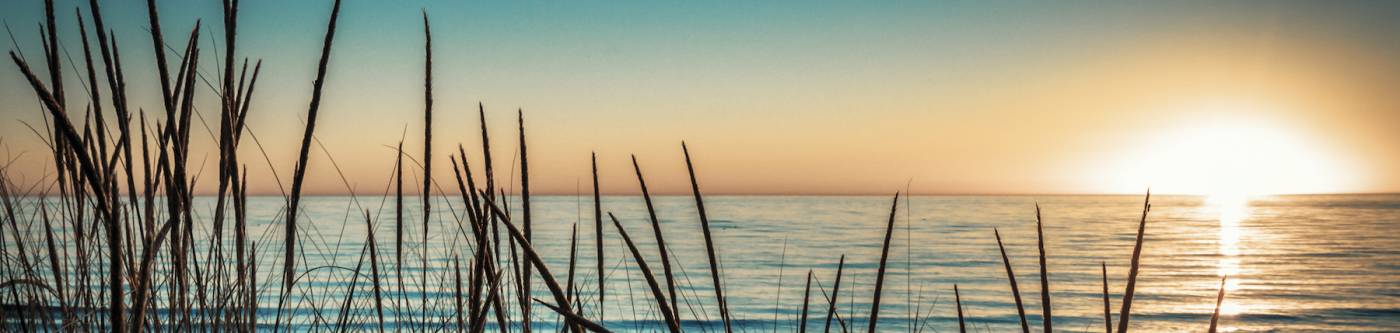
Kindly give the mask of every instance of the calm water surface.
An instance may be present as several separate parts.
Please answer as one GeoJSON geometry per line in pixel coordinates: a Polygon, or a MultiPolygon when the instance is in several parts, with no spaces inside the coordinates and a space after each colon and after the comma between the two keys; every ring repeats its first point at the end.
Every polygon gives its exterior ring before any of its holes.
{"type": "MultiPolygon", "coordinates": [[[[1400,330],[1400,233],[1400,195],[1347,195],[1343,196],[1282,196],[1230,202],[1191,197],[1153,197],[1131,323],[1136,331],[1205,331],[1222,276],[1229,276],[1221,331],[1322,331],[1351,332],[1400,330]]],[[[1115,323],[1127,274],[1142,201],[1141,196],[932,196],[900,199],[879,321],[881,331],[957,331],[953,286],[958,285],[970,324],[978,331],[1014,331],[1020,326],[992,230],[999,229],[1014,267],[1032,328],[1041,324],[1034,204],[1041,204],[1056,330],[1094,332],[1103,330],[1101,264],[1106,264],[1115,323]]],[[[779,196],[711,196],[706,202],[719,252],[728,300],[740,331],[796,330],[807,271],[815,274],[809,328],[823,325],[825,304],[840,256],[847,255],[839,301],[840,318],[859,330],[866,328],[890,197],[779,196]]],[[[393,258],[393,204],[379,197],[317,197],[307,200],[306,267],[332,264],[354,268],[365,238],[364,208],[375,214],[381,258],[393,258]]],[[[721,331],[693,200],[685,195],[655,198],[664,234],[677,266],[683,320],[689,331],[721,331]]],[[[579,223],[577,284],[581,286],[585,314],[599,316],[591,197],[555,196],[532,199],[535,243],[561,282],[568,268],[570,229],[579,223]]],[[[663,331],[645,283],[613,226],[605,224],[605,325],[618,330],[663,331]]],[[[450,304],[450,254],[472,255],[457,224],[461,199],[437,198],[428,232],[430,304],[450,304]]],[[[280,271],[281,198],[256,198],[251,212],[255,234],[261,234],[261,281],[275,281],[280,271]]],[[[660,275],[660,262],[641,197],[611,196],[603,198],[604,211],[614,211],[660,275]]],[[[407,278],[411,304],[418,304],[423,230],[418,200],[406,209],[407,278]]],[[[308,274],[301,286],[305,294],[332,299],[345,293],[346,274],[328,270],[308,274]]],[[[557,317],[541,306],[533,311],[537,326],[554,326],[557,317]]],[[[535,296],[548,300],[547,288],[535,278],[535,296]]],[[[357,310],[368,317],[370,303],[356,301],[357,310]]],[[[275,305],[275,292],[263,296],[263,306],[275,305]]],[[[386,284],[396,284],[390,264],[386,284]]]]}

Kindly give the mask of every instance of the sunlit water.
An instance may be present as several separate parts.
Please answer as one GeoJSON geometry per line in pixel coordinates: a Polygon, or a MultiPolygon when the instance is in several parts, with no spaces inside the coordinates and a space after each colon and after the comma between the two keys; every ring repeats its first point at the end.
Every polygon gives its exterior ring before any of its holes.
{"type": "MultiPolygon", "coordinates": [[[[1390,195],[1260,197],[1249,200],[1209,200],[1197,197],[1153,197],[1131,323],[1136,332],[1205,331],[1223,278],[1228,275],[1220,331],[1400,331],[1400,232],[1400,196],[1390,195]]],[[[957,332],[953,285],[958,285],[971,331],[1011,331],[1019,329],[1015,306],[992,230],[999,228],[1016,273],[1030,325],[1038,331],[1042,320],[1035,226],[1035,204],[1042,206],[1055,328],[1062,331],[1095,332],[1104,330],[1101,263],[1106,264],[1113,320],[1117,323],[1142,202],[1141,196],[934,196],[900,199],[879,316],[880,331],[957,332]]],[[[847,255],[838,308],[839,318],[855,330],[866,330],[890,197],[784,196],[710,196],[705,199],[722,265],[726,296],[738,331],[794,331],[798,325],[807,270],[814,272],[808,329],[821,329],[839,257],[847,255]]],[[[305,200],[301,270],[326,265],[356,267],[366,236],[365,209],[375,220],[387,298],[397,298],[392,197],[315,197],[305,200]]],[[[691,196],[656,197],[656,207],[676,269],[682,318],[689,332],[722,331],[710,281],[701,230],[691,196]]],[[[567,277],[571,226],[578,222],[577,282],[586,316],[599,318],[591,197],[536,197],[532,201],[534,242],[561,284],[567,277]]],[[[605,223],[605,326],[617,330],[664,331],[648,287],[611,223],[605,223]]],[[[469,258],[472,251],[456,221],[462,207],[459,197],[436,198],[429,232],[429,303],[438,311],[427,321],[452,323],[451,252],[469,258]]],[[[281,267],[282,199],[263,196],[252,201],[250,230],[258,239],[262,316],[269,322],[273,318],[281,267]]],[[[306,274],[298,284],[302,298],[292,301],[292,321],[307,329],[317,321],[308,309],[314,305],[329,317],[337,314],[350,278],[343,270],[319,269],[306,274]]],[[[606,196],[603,210],[617,214],[657,274],[661,274],[660,261],[641,197],[606,196]]],[[[405,199],[406,305],[419,307],[423,228],[418,197],[405,199]]],[[[350,312],[359,317],[350,324],[372,325],[373,312],[366,281],[361,280],[350,312]]],[[[557,327],[557,316],[538,305],[532,312],[535,327],[557,327]]],[[[420,322],[423,317],[401,317],[386,309],[390,322],[420,322]]],[[[533,287],[536,298],[552,299],[537,277],[533,287]]],[[[520,318],[518,306],[511,308],[511,318],[520,318]]],[[[510,208],[519,217],[518,200],[510,208]]]]}

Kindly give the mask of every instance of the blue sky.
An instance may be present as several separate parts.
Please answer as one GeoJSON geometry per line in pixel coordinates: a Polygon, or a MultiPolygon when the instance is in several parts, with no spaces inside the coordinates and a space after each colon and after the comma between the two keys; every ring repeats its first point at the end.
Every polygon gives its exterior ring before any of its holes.
{"type": "MultiPolygon", "coordinates": [[[[1129,133],[1194,125],[1172,106],[1197,100],[1238,99],[1274,106],[1244,116],[1267,120],[1319,146],[1345,165],[1325,169],[1358,174],[1357,178],[1295,191],[1400,191],[1400,156],[1385,150],[1400,140],[1400,101],[1386,89],[1400,81],[1400,3],[1379,1],[1317,2],[970,2],[560,2],[376,1],[346,0],[328,77],[325,109],[318,134],[337,161],[367,189],[377,188],[393,154],[384,148],[406,135],[411,150],[421,130],[422,11],[427,10],[433,22],[439,146],[475,145],[475,103],[485,103],[501,136],[510,135],[514,109],[525,109],[532,133],[532,159],[540,159],[544,191],[569,192],[587,172],[587,153],[599,150],[607,170],[622,179],[628,152],[655,164],[665,176],[680,170],[677,142],[686,140],[707,153],[718,191],[738,193],[882,193],[912,178],[924,193],[1117,192],[1152,184],[1152,179],[1104,182],[1100,165],[1133,164],[1113,159],[1147,141],[1129,133]]],[[[242,1],[238,56],[264,60],[264,76],[250,120],[279,173],[287,172],[304,114],[330,1],[242,1]]],[[[143,0],[104,1],[107,24],[119,37],[134,106],[156,109],[157,92],[143,0]]],[[[0,66],[0,130],[10,155],[42,148],[22,122],[40,122],[38,105],[13,65],[0,66]]],[[[197,18],[204,20],[202,69],[212,78],[220,26],[218,1],[158,1],[166,38],[178,49],[197,18]]],[[[37,24],[42,19],[42,1],[23,0],[0,3],[0,15],[31,62],[38,58],[37,24]]],[[[81,64],[73,11],[87,2],[57,1],[64,48],[81,64]]],[[[312,176],[312,190],[329,193],[345,190],[337,178],[312,176]]],[[[660,176],[659,189],[683,189],[682,177],[660,176]]],[[[15,169],[41,175],[42,163],[27,160],[15,169]]],[[[81,91],[73,66],[67,67],[71,91],[81,91]]],[[[266,192],[276,186],[254,184],[266,192]]]]}

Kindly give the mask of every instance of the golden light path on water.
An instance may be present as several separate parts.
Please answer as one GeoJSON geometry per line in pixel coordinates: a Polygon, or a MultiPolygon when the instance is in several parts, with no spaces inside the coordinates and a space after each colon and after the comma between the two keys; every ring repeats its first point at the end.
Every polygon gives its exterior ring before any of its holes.
{"type": "Polygon", "coordinates": [[[1227,278],[1225,286],[1227,296],[1221,305],[1221,315],[1239,315],[1244,309],[1236,302],[1231,300],[1227,295],[1239,289],[1240,284],[1238,278],[1230,279],[1238,276],[1241,271],[1240,246],[1241,238],[1247,231],[1240,223],[1250,215],[1249,197],[1245,195],[1230,195],[1213,195],[1207,199],[1208,203],[1214,207],[1219,215],[1218,252],[1220,256],[1217,275],[1223,278],[1227,278]]]}

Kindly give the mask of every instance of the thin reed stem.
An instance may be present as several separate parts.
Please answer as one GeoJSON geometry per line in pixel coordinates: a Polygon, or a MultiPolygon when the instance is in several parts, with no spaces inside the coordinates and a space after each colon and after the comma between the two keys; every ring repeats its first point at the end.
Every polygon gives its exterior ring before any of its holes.
{"type": "Polygon", "coordinates": [[[711,276],[716,297],[724,327],[726,333],[732,333],[732,328],[730,316],[719,273],[718,265],[719,265],[709,222],[692,161],[686,144],[682,141],[682,146],[688,173],[702,229],[711,276]]]}
{"type": "Polygon", "coordinates": [[[994,232],[1001,255],[1012,292],[1019,320],[1023,333],[1030,333],[1018,285],[1011,265],[998,230],[994,228],[994,232]]]}
{"type": "Polygon", "coordinates": [[[1119,315],[1119,321],[1117,331],[1119,333],[1127,333],[1131,316],[1131,308],[1135,290],[1137,277],[1139,273],[1140,259],[1144,237],[1147,218],[1148,213],[1151,207],[1150,201],[1151,195],[1149,190],[1144,199],[1142,212],[1130,266],[1129,274],[1125,290],[1119,315]]]}
{"type": "Polygon", "coordinates": [[[897,210],[899,195],[901,194],[896,193],[893,199],[887,225],[887,229],[885,234],[879,268],[878,268],[874,293],[871,309],[870,320],[868,326],[868,333],[875,333],[877,325],[880,307],[883,286],[890,245],[894,228],[895,216],[897,210]]]}
{"type": "Polygon", "coordinates": [[[1228,276],[1222,277],[1220,286],[1217,297],[1217,301],[1209,324],[1208,333],[1215,333],[1217,330],[1217,325],[1219,320],[1221,308],[1226,294],[1226,281],[1228,276]]]}

